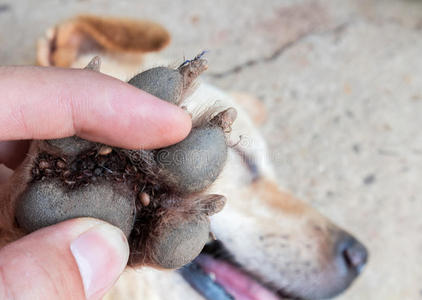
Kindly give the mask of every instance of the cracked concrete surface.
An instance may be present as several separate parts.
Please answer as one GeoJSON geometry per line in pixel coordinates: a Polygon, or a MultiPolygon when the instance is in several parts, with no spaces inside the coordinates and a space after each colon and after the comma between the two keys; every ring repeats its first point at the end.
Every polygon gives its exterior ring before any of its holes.
{"type": "Polygon", "coordinates": [[[208,72],[208,76],[219,79],[238,73],[242,71],[246,68],[254,66],[258,64],[262,64],[277,60],[284,52],[293,47],[307,38],[313,35],[323,35],[333,33],[339,33],[343,31],[350,23],[348,22],[342,24],[336,25],[334,28],[330,28],[324,31],[320,32],[315,31],[313,28],[297,36],[293,39],[284,43],[280,46],[268,56],[261,57],[254,59],[250,59],[245,62],[231,67],[227,70],[219,72],[212,73],[208,72]]]}
{"type": "Polygon", "coordinates": [[[309,202],[340,225],[354,233],[368,246],[371,253],[370,262],[362,276],[338,299],[422,299],[422,198],[422,135],[418,132],[422,126],[422,59],[422,0],[289,1],[285,0],[247,1],[110,1],[97,0],[71,1],[64,0],[30,1],[2,0],[0,4],[0,64],[29,64],[34,62],[35,42],[45,29],[63,19],[79,13],[92,13],[153,19],[165,25],[173,35],[173,44],[164,52],[180,63],[182,56],[191,57],[207,48],[210,65],[208,80],[226,90],[245,92],[257,96],[268,109],[268,120],[261,127],[270,146],[272,159],[276,163],[279,180],[291,191],[309,202]]]}

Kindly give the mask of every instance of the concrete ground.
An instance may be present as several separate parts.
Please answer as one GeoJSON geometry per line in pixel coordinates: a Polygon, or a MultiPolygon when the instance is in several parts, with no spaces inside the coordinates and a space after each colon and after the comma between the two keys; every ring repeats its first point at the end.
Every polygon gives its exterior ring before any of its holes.
{"type": "Polygon", "coordinates": [[[165,52],[179,62],[183,56],[191,57],[203,49],[209,49],[210,68],[207,79],[223,89],[248,93],[259,98],[268,110],[268,118],[261,129],[270,145],[272,158],[276,163],[280,182],[297,195],[305,199],[340,225],[354,233],[369,247],[371,254],[370,262],[362,277],[338,299],[422,299],[422,183],[422,135],[418,133],[422,126],[422,1],[396,0],[291,1],[286,0],[246,1],[140,1],[48,0],[44,1],[0,0],[0,64],[32,64],[35,59],[35,41],[49,26],[78,13],[93,13],[153,19],[165,25],[173,35],[173,43],[165,52]]]}

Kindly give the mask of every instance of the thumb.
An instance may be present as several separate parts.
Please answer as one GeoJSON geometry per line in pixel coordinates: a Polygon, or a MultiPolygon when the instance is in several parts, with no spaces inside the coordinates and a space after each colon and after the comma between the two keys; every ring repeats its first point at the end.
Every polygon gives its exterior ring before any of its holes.
{"type": "Polygon", "coordinates": [[[100,299],[114,283],[124,269],[127,263],[129,252],[127,241],[121,230],[107,223],[98,220],[87,218],[80,218],[71,220],[39,230],[17,241],[6,246],[0,250],[0,299],[100,299]]]}

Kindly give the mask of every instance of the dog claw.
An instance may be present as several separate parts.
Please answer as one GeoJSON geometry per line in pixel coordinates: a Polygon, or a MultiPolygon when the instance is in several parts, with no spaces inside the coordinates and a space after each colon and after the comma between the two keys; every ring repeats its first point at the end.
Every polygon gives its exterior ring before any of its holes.
{"type": "Polygon", "coordinates": [[[231,107],[217,114],[210,122],[211,123],[216,125],[222,128],[225,133],[227,133],[231,132],[231,127],[237,117],[237,111],[235,108],[231,107]]]}
{"type": "Polygon", "coordinates": [[[84,69],[87,70],[91,70],[96,72],[100,72],[101,64],[101,58],[99,56],[95,56],[95,57],[91,59],[91,60],[88,64],[84,69]]]}
{"type": "Polygon", "coordinates": [[[208,69],[208,64],[206,59],[201,58],[202,56],[203,55],[199,55],[192,60],[185,61],[178,69],[183,78],[183,86],[185,90],[187,90],[199,76],[201,74],[208,69]]]}
{"type": "Polygon", "coordinates": [[[205,195],[198,199],[197,201],[199,201],[201,206],[202,206],[204,213],[208,216],[214,215],[215,214],[219,212],[223,209],[225,205],[227,200],[225,196],[216,194],[208,194],[210,195],[205,195]]]}

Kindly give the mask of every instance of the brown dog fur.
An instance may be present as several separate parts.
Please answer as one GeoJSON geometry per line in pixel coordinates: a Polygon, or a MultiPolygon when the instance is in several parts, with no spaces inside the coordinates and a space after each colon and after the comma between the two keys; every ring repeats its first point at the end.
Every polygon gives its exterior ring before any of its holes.
{"type": "Polygon", "coordinates": [[[47,41],[41,39],[38,49],[38,64],[44,66],[50,66],[69,67],[84,51],[100,51],[103,49],[107,52],[114,53],[112,52],[131,54],[135,54],[158,51],[168,45],[170,41],[170,35],[162,26],[156,23],[148,21],[138,21],[119,18],[105,18],[87,15],[80,16],[60,24],[48,32],[47,37],[47,41]]]}

